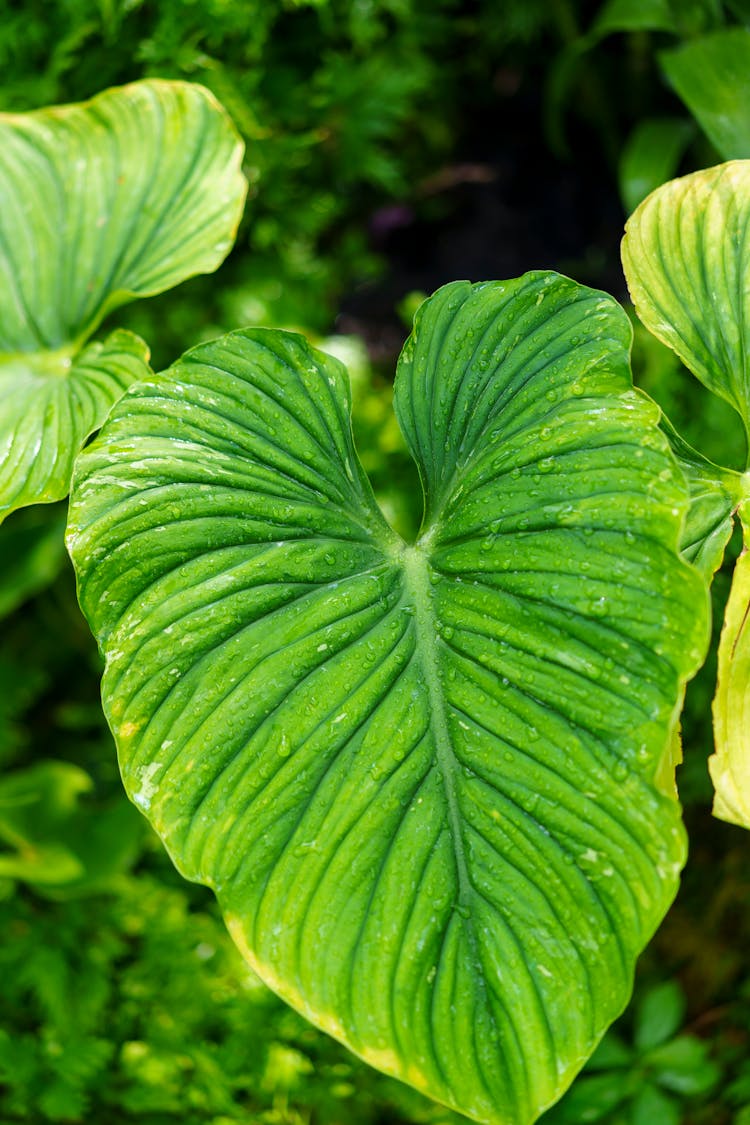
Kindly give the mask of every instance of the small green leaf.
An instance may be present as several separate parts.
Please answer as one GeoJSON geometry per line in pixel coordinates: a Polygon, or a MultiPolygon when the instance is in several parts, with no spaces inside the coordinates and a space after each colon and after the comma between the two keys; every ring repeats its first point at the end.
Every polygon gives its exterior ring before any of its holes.
{"type": "Polygon", "coordinates": [[[596,1071],[627,1068],[633,1063],[633,1050],[619,1035],[610,1029],[601,1041],[586,1065],[586,1071],[596,1071]]]}
{"type": "Polygon", "coordinates": [[[659,31],[676,32],[677,28],[669,0],[607,0],[596,17],[591,33],[599,38],[615,32],[632,31],[659,31]]]}
{"type": "Polygon", "coordinates": [[[648,991],[636,1009],[634,1040],[636,1047],[642,1051],[651,1049],[666,1042],[678,1031],[684,1021],[686,1006],[684,994],[678,982],[674,981],[666,981],[648,991]]]}
{"type": "Polygon", "coordinates": [[[93,342],[75,356],[67,354],[54,357],[38,354],[0,360],[0,519],[9,512],[26,505],[63,499],[68,493],[75,457],[90,434],[101,426],[110,407],[132,382],[149,375],[148,349],[140,338],[125,330],[116,330],[103,342],[93,342]]]}
{"type": "Polygon", "coordinates": [[[22,836],[30,836],[37,830],[54,831],[73,812],[81,794],[90,790],[92,783],[88,775],[78,767],[70,763],[58,761],[47,761],[0,777],[0,818],[6,838],[10,832],[22,836]]]}
{"type": "Polygon", "coordinates": [[[734,524],[734,514],[744,495],[745,484],[742,474],[717,466],[695,450],[680,436],[664,415],[661,424],[688,482],[691,501],[680,544],[681,553],[709,582],[722,563],[726,547],[731,537],[734,524]]]}
{"type": "Polygon", "coordinates": [[[726,821],[750,828],[750,691],[750,630],[748,626],[750,603],[750,511],[746,502],[739,510],[744,542],[743,551],[735,567],[719,645],[718,658],[717,689],[713,705],[715,753],[709,760],[709,768],[716,792],[713,810],[715,816],[726,821]]]}
{"type": "Polygon", "coordinates": [[[750,101],[747,96],[747,75],[750,68],[750,30],[736,27],[698,36],[676,49],[662,52],[659,57],[661,65],[670,83],[696,119],[723,159],[728,160],[750,158],[750,101]]]}
{"type": "Polygon", "coordinates": [[[0,875],[33,883],[55,885],[79,878],[83,872],[83,865],[64,839],[65,830],[76,810],[80,796],[91,788],[92,781],[84,771],[68,762],[48,761],[0,777],[0,843],[0,875]]]}
{"type": "Polygon", "coordinates": [[[731,403],[743,419],[746,433],[750,432],[750,338],[750,289],[745,282],[750,270],[750,225],[747,220],[750,203],[750,161],[735,161],[676,179],[656,190],[642,203],[628,221],[622,247],[623,263],[631,296],[640,319],[655,336],[674,350],[689,369],[711,390],[731,403]]]}
{"type": "Polygon", "coordinates": [[[112,802],[105,810],[81,808],[80,797],[93,789],[90,776],[70,762],[48,761],[0,777],[0,842],[7,847],[0,847],[0,875],[32,883],[48,897],[60,898],[103,891],[134,861],[142,835],[143,821],[124,797],[112,802]]]}
{"type": "Polygon", "coordinates": [[[683,1035],[649,1052],[648,1063],[654,1074],[656,1081],[665,1088],[685,1096],[693,1096],[705,1093],[714,1087],[721,1073],[719,1066],[707,1057],[708,1049],[705,1043],[693,1036],[683,1035]]]}
{"type": "Polygon", "coordinates": [[[627,213],[632,212],[648,194],[674,175],[680,160],[694,132],[694,127],[690,121],[678,118],[653,118],[641,122],[629,136],[621,158],[618,177],[621,197],[627,213]]]}
{"type": "Polygon", "coordinates": [[[27,846],[11,852],[0,850],[0,876],[41,886],[55,886],[77,880],[83,873],[83,867],[80,861],[69,848],[57,843],[42,843],[27,846]]]}
{"type": "Polygon", "coordinates": [[[67,504],[64,509],[52,506],[28,508],[19,512],[0,526],[0,619],[8,615],[26,600],[48,586],[62,569],[67,560],[64,543],[64,534],[67,517],[67,504]]]}
{"type": "Polygon", "coordinates": [[[630,1125],[681,1125],[682,1115],[679,1105],[671,1098],[650,1083],[644,1083],[635,1094],[631,1108],[629,1120],[630,1125]]]}
{"type": "Polygon", "coordinates": [[[422,306],[401,357],[395,390],[396,412],[425,486],[425,516],[419,540],[409,546],[384,523],[352,444],[346,371],[294,334],[248,329],[194,349],[168,372],[130,388],[77,465],[68,537],[83,607],[107,659],[102,693],[128,791],[153,822],[183,874],[215,888],[234,938],[260,976],[300,1011],[373,1064],[482,1122],[528,1123],[559,1096],[628,999],[634,961],[673,898],[685,847],[670,755],[684,679],[697,667],[707,644],[706,586],[676,553],[687,493],[650,401],[632,390],[628,362],[630,323],[613,299],[550,273],[502,283],[447,285],[422,306]]]}
{"type": "Polygon", "coordinates": [[[578,1079],[559,1104],[544,1116],[542,1125],[595,1125],[600,1122],[609,1122],[617,1108],[627,1102],[629,1091],[629,1074],[616,1071],[612,1073],[589,1075],[585,1074],[578,1079]]]}
{"type": "Polygon", "coordinates": [[[180,82],[146,81],[106,92],[82,105],[57,107],[20,115],[0,114],[0,518],[19,506],[59,499],[67,494],[73,460],[90,433],[101,425],[109,408],[131,382],[148,374],[146,345],[131,333],[115,332],[102,344],[83,345],[108,312],[131,299],[157,293],[196,273],[214,270],[229,251],[244,202],[245,183],[238,168],[243,147],[225,113],[205,89],[180,82]]]}
{"type": "Polygon", "coordinates": [[[61,899],[98,894],[113,889],[119,877],[132,866],[137,858],[143,841],[145,825],[133,806],[124,795],[105,805],[79,809],[69,820],[60,835],[65,846],[76,859],[79,869],[76,875],[47,886],[37,892],[48,898],[61,899]]]}

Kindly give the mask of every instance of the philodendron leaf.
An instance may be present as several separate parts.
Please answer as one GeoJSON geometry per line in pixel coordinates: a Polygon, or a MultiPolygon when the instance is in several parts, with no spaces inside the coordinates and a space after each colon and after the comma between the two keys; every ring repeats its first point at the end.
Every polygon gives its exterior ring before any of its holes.
{"type": "Polygon", "coordinates": [[[750,272],[750,160],[737,160],[674,180],[651,193],[628,220],[622,246],[622,258],[630,293],[639,318],[656,337],[672,348],[703,384],[732,404],[743,420],[746,432],[750,434],[750,286],[746,283],[750,272]]]}
{"type": "Polygon", "coordinates": [[[229,251],[243,206],[246,185],[240,171],[242,144],[226,114],[206,89],[184,83],[153,80],[111,90],[84,104],[52,108],[19,115],[0,114],[0,518],[19,506],[62,498],[68,491],[72,461],[90,433],[101,425],[109,408],[131,381],[148,375],[146,346],[130,333],[116,332],[100,345],[82,346],[107,312],[131,299],[161,292],[194,274],[214,270],[229,251]]]}
{"type": "Polygon", "coordinates": [[[745,481],[740,473],[716,465],[690,446],[663,415],[661,425],[686,478],[690,492],[690,506],[680,542],[680,549],[683,556],[694,565],[709,582],[723,561],[725,550],[733,530],[735,512],[744,495],[745,481]]]}
{"type": "Polygon", "coordinates": [[[196,348],[157,380],[131,387],[77,465],[68,539],[78,576],[81,603],[107,659],[103,695],[129,793],[154,823],[183,874],[214,887],[236,941],[258,973],[297,1009],[375,1065],[482,1122],[516,1125],[531,1121],[562,1092],[628,998],[634,960],[674,897],[685,846],[671,763],[672,737],[685,679],[700,661],[707,639],[706,587],[675,550],[687,501],[684,482],[658,428],[658,410],[629,384],[627,317],[612,299],[553,274],[535,273],[511,282],[448,285],[423,305],[400,360],[395,393],[397,415],[424,482],[426,515],[417,543],[408,546],[384,522],[352,445],[345,369],[294,334],[249,329],[196,348]]]}
{"type": "Polygon", "coordinates": [[[25,505],[62,498],[67,494],[75,458],[87,437],[101,425],[109,409],[131,383],[149,375],[149,352],[145,343],[130,331],[116,330],[103,342],[91,343],[75,355],[41,353],[0,357],[0,518],[25,505]]]}
{"type": "Polygon", "coordinates": [[[718,654],[717,692],[713,702],[715,753],[709,760],[709,769],[715,789],[714,814],[721,819],[750,828],[750,691],[750,630],[748,624],[750,605],[750,512],[746,501],[739,509],[745,547],[736,564],[723,625],[718,654]]]}
{"type": "MultiPolygon", "coordinates": [[[[625,273],[637,313],[650,331],[669,346],[707,387],[730,402],[740,415],[750,444],[750,262],[750,161],[740,160],[692,174],[663,186],[649,196],[628,221],[622,251],[625,273]]],[[[750,681],[750,645],[745,634],[750,596],[750,568],[747,561],[747,514],[742,521],[746,548],[735,569],[720,643],[717,693],[714,702],[715,755],[711,760],[711,773],[716,789],[714,812],[720,818],[750,827],[750,745],[747,741],[745,717],[750,681]]],[[[746,512],[750,489],[750,473],[741,474],[713,466],[672,432],[670,436],[690,479],[693,502],[686,535],[698,543],[696,562],[708,577],[719,564],[731,531],[734,511],[746,512]]]]}

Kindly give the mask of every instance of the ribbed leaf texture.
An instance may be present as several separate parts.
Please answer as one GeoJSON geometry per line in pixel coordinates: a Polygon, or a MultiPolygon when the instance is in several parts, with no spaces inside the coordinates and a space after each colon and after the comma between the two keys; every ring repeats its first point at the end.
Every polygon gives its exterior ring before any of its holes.
{"type": "MultiPolygon", "coordinates": [[[[747,280],[750,269],[750,160],[737,160],[672,181],[651,194],[629,218],[623,243],[623,263],[636,310],[648,329],[677,353],[687,367],[712,391],[731,403],[742,419],[750,444],[750,289],[747,280]]],[[[692,501],[682,548],[708,578],[719,566],[732,530],[735,512],[739,512],[744,541],[743,553],[735,569],[719,650],[717,690],[713,705],[715,752],[709,763],[716,791],[714,815],[750,828],[750,729],[745,719],[750,693],[750,643],[745,632],[750,608],[747,548],[750,519],[750,472],[740,473],[713,465],[679,438],[669,426],[671,440],[689,479],[692,501]]]]}
{"type": "Polygon", "coordinates": [[[706,587],[676,552],[688,494],[650,402],[632,390],[628,369],[629,324],[615,301],[554,274],[538,273],[505,283],[450,284],[423,305],[400,361],[395,394],[399,419],[424,481],[427,514],[418,541],[409,546],[385,524],[352,446],[346,371],[294,334],[249,329],[196,348],[160,378],[131,387],[78,465],[68,532],[82,604],[107,658],[103,695],[129,793],[156,826],[181,872],[214,888],[239,946],[263,979],[303,1013],[375,1065],[484,1123],[529,1123],[562,1092],[628,998],[634,961],[674,896],[685,847],[671,764],[675,723],[685,681],[703,656],[707,638],[706,587]]]}
{"type": "Polygon", "coordinates": [[[130,334],[116,332],[103,344],[80,350],[107,312],[131,299],[158,293],[194,274],[216,269],[230,249],[243,207],[246,185],[240,171],[242,143],[225,113],[206,89],[184,83],[151,80],[108,91],[86,103],[0,117],[0,518],[22,505],[59,499],[67,494],[73,458],[129,383],[148,374],[146,345],[130,334]]]}
{"type": "Polygon", "coordinates": [[[750,263],[750,160],[736,160],[674,180],[651,193],[628,220],[622,246],[623,263],[630,293],[640,319],[659,340],[671,347],[703,384],[733,405],[744,421],[746,433],[750,426],[750,372],[747,359],[750,324],[750,290],[745,283],[750,263]]]}

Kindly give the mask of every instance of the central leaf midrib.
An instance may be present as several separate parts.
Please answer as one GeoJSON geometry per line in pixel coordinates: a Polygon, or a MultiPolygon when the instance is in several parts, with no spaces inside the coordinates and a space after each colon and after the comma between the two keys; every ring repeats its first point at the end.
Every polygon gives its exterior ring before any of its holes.
{"type": "Polygon", "coordinates": [[[434,610],[431,589],[429,560],[422,549],[417,545],[404,548],[402,558],[406,588],[413,602],[415,613],[416,654],[424,674],[430,705],[430,726],[434,737],[437,762],[441,771],[448,810],[448,820],[456,863],[459,910],[467,924],[466,930],[477,965],[481,965],[469,905],[473,892],[464,847],[461,816],[456,785],[456,772],[461,768],[454,752],[447,720],[445,698],[439,671],[437,618],[434,610]]]}
{"type": "Polygon", "coordinates": [[[448,811],[448,821],[456,867],[458,886],[458,899],[456,906],[469,948],[473,968],[492,1026],[499,1031],[490,1000],[490,995],[471,906],[475,891],[469,874],[456,781],[461,766],[454,751],[446,714],[446,702],[439,669],[438,642],[438,619],[434,608],[429,559],[423,546],[404,546],[402,557],[406,591],[411,597],[414,608],[416,657],[422,668],[427,688],[430,711],[430,727],[434,738],[437,763],[441,772],[448,811]]]}

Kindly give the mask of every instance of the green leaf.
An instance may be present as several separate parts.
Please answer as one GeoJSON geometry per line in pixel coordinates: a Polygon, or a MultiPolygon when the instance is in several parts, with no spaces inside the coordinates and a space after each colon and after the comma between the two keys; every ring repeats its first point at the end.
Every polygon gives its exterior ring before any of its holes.
{"type": "Polygon", "coordinates": [[[685,846],[671,765],[672,740],[685,678],[696,668],[707,643],[707,589],[675,550],[687,501],[684,483],[658,427],[658,410],[629,382],[629,321],[612,299],[553,274],[535,273],[511,282],[448,285],[423,305],[398,365],[395,408],[425,486],[425,517],[419,540],[409,546],[384,523],[352,444],[346,371],[295,334],[248,329],[194,349],[160,378],[132,386],[77,464],[68,536],[83,608],[107,658],[102,694],[129,792],[155,825],[182,873],[215,888],[234,938],[260,976],[300,1011],[373,1064],[480,1121],[520,1125],[558,1097],[628,998],[635,959],[674,896],[685,846]]]}
{"type": "Polygon", "coordinates": [[[0,117],[0,517],[23,505],[60,499],[68,493],[72,461],[90,433],[101,425],[110,406],[133,380],[147,376],[147,347],[131,333],[115,332],[102,344],[83,345],[107,313],[131,299],[158,293],[196,273],[214,270],[229,251],[243,206],[245,186],[239,167],[243,147],[229,119],[207,90],[180,82],[146,81],[106,92],[86,103],[0,117]]]}
{"type": "Polygon", "coordinates": [[[65,830],[75,812],[80,796],[91,788],[91,780],[85,772],[70,763],[59,761],[47,761],[0,777],[0,841],[13,850],[0,849],[0,875],[39,884],[65,883],[80,877],[83,872],[83,865],[64,840],[65,830]]]}
{"type": "Polygon", "coordinates": [[[750,511],[746,501],[739,509],[744,541],[743,551],[735,567],[718,650],[717,690],[713,705],[715,753],[709,760],[709,769],[716,792],[712,813],[721,819],[750,829],[750,694],[747,689],[750,678],[750,630],[748,626],[750,598],[750,511]]]}
{"type": "Polygon", "coordinates": [[[3,353],[55,352],[91,334],[106,312],[131,299],[160,293],[190,276],[215,270],[230,250],[247,188],[240,171],[242,144],[226,113],[206,89],[189,83],[149,80],[106,91],[88,102],[14,115],[0,114],[0,195],[4,203],[0,214],[2,315],[0,337],[3,353]]]}
{"type": "Polygon", "coordinates": [[[631,1108],[630,1125],[675,1125],[681,1125],[683,1119],[680,1108],[675,1101],[648,1082],[642,1085],[635,1095],[631,1108]]]}
{"type": "Polygon", "coordinates": [[[657,338],[671,347],[705,386],[731,403],[743,419],[747,434],[750,429],[750,370],[746,356],[750,355],[750,288],[744,283],[750,269],[750,225],[747,220],[750,203],[750,161],[735,161],[676,179],[653,192],[628,220],[622,248],[623,263],[630,293],[640,319],[657,338]]]}
{"type": "Polygon", "coordinates": [[[669,0],[608,0],[597,15],[591,33],[599,38],[615,32],[630,31],[659,31],[676,32],[677,28],[669,0]]]}
{"type": "Polygon", "coordinates": [[[707,1057],[708,1051],[707,1045],[693,1036],[683,1035],[651,1051],[648,1056],[648,1064],[655,1074],[655,1080],[663,1087],[686,1096],[693,1096],[706,1093],[716,1084],[721,1073],[719,1066],[707,1057]]]}
{"type": "Polygon", "coordinates": [[[590,1072],[616,1069],[629,1068],[633,1062],[633,1049],[615,1032],[610,1029],[601,1041],[586,1065],[586,1070],[590,1072]]]}
{"type": "Polygon", "coordinates": [[[750,68],[750,30],[736,27],[698,36],[676,49],[662,52],[658,58],[668,80],[725,161],[750,157],[750,102],[747,96],[747,75],[750,68]]]}
{"type": "Polygon", "coordinates": [[[694,132],[692,122],[678,118],[653,118],[641,122],[629,136],[622,154],[618,175],[620,192],[626,212],[631,213],[649,193],[674,175],[680,160],[694,132]]]}
{"type": "MultiPolygon", "coordinates": [[[[750,265],[750,161],[735,161],[671,182],[650,195],[628,221],[622,250],[625,273],[638,315],[650,331],[670,347],[710,390],[727,400],[740,414],[750,443],[750,339],[750,289],[746,282],[750,265]]],[[[709,578],[719,564],[731,532],[734,510],[740,511],[746,548],[735,569],[720,643],[717,691],[713,706],[715,753],[709,763],[716,790],[715,816],[750,828],[750,747],[744,710],[750,669],[750,646],[745,629],[750,598],[750,565],[747,561],[747,505],[750,492],[750,473],[738,474],[712,465],[671,430],[670,437],[689,476],[693,500],[684,543],[688,557],[696,546],[695,561],[709,578]]]]}
{"type": "Polygon", "coordinates": [[[629,1090],[629,1074],[616,1071],[612,1073],[581,1076],[559,1104],[552,1109],[543,1119],[543,1125],[594,1125],[599,1122],[610,1122],[616,1109],[627,1101],[629,1090]]]}
{"type": "Polygon", "coordinates": [[[119,879],[134,863],[143,840],[145,825],[133,806],[124,795],[105,806],[99,805],[79,810],[66,824],[60,835],[65,847],[76,859],[78,866],[77,874],[39,891],[49,898],[62,899],[99,894],[116,888],[119,879]]]}
{"type": "Polygon", "coordinates": [[[142,837],[143,821],[123,795],[107,807],[81,808],[80,797],[92,789],[92,781],[88,774],[70,762],[48,760],[0,777],[0,841],[13,850],[0,849],[0,875],[32,883],[49,897],[60,898],[100,892],[111,887],[114,879],[125,871],[134,861],[142,837]]]}
{"type": "Polygon", "coordinates": [[[82,864],[69,848],[62,844],[51,842],[25,847],[12,852],[0,850],[0,876],[42,886],[64,884],[78,879],[83,873],[82,864]]]}
{"type": "Polygon", "coordinates": [[[0,618],[5,617],[25,601],[49,585],[67,562],[64,541],[67,512],[57,507],[33,507],[19,512],[0,526],[0,618]]]}
{"type": "Polygon", "coordinates": [[[75,356],[61,355],[54,359],[42,354],[0,359],[0,517],[25,505],[62,499],[68,494],[75,457],[90,434],[100,427],[110,407],[133,381],[148,376],[148,349],[140,338],[125,330],[116,330],[103,342],[92,343],[75,356]]]}
{"type": "Polygon", "coordinates": [[[678,982],[674,981],[666,981],[650,989],[636,1009],[634,1038],[635,1046],[641,1051],[650,1049],[665,1043],[678,1031],[684,1021],[686,1008],[685,996],[678,982]]]}
{"type": "Polygon", "coordinates": [[[695,450],[680,436],[664,415],[661,426],[684,473],[690,490],[690,506],[680,542],[681,553],[709,582],[721,565],[734,525],[734,514],[744,495],[744,477],[735,471],[717,466],[695,450]]]}

